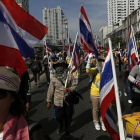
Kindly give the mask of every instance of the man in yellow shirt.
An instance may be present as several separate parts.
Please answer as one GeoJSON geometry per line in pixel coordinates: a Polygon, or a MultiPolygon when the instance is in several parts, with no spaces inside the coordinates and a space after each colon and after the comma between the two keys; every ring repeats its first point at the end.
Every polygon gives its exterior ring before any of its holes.
{"type": "MultiPolygon", "coordinates": [[[[100,88],[100,75],[99,71],[97,67],[91,68],[91,60],[93,56],[92,54],[89,54],[89,56],[86,67],[86,72],[93,77],[93,80],[91,86],[90,96],[92,103],[93,110],[92,111],[93,115],[93,119],[94,125],[96,130],[100,130],[100,123],[101,121],[101,126],[103,131],[106,131],[106,129],[104,125],[100,116],[99,117],[100,111],[100,96],[99,92],[100,88]]],[[[99,60],[98,58],[99,64],[101,67],[104,60],[100,58],[99,60]]]]}

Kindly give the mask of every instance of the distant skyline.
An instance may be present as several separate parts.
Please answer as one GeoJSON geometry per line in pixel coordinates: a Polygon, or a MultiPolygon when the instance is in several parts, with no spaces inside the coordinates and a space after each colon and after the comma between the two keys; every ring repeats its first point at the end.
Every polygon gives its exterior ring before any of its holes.
{"type": "MultiPolygon", "coordinates": [[[[49,8],[55,8],[58,6],[60,6],[62,9],[68,20],[68,26],[70,34],[74,39],[76,35],[77,30],[79,33],[79,16],[81,0],[29,0],[29,13],[42,23],[42,8],[46,7],[49,8]]],[[[107,24],[107,0],[83,0],[82,2],[92,27],[93,33],[94,34],[98,34],[99,29],[103,26],[106,26],[107,24]]]]}

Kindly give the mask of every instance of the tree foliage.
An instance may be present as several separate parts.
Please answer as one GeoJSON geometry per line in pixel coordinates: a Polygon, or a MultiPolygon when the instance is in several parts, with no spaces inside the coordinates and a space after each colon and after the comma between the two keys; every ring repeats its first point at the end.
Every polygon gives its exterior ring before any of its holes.
{"type": "Polygon", "coordinates": [[[113,37],[111,38],[112,42],[112,46],[115,48],[118,47],[119,41],[120,43],[120,47],[124,49],[125,47],[126,49],[126,43],[123,38],[119,37],[113,37]]]}

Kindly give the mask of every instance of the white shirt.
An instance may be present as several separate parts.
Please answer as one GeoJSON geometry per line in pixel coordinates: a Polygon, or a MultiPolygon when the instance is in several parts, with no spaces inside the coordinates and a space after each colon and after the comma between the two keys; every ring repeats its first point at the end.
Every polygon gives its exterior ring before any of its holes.
{"type": "Polygon", "coordinates": [[[3,133],[4,132],[0,133],[0,140],[3,140],[3,133]]]}

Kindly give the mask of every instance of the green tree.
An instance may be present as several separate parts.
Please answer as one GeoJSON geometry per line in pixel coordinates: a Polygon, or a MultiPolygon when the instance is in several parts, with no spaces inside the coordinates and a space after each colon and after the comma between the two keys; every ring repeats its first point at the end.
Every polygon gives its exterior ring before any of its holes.
{"type": "Polygon", "coordinates": [[[126,47],[126,43],[123,38],[119,37],[113,37],[111,38],[112,42],[112,45],[115,49],[116,45],[117,47],[120,41],[120,47],[123,49],[127,48],[126,47]]]}

